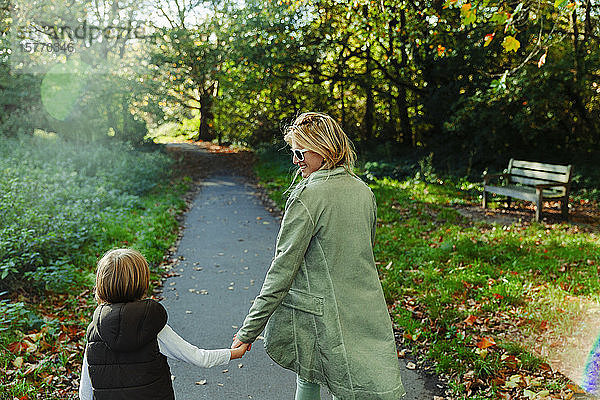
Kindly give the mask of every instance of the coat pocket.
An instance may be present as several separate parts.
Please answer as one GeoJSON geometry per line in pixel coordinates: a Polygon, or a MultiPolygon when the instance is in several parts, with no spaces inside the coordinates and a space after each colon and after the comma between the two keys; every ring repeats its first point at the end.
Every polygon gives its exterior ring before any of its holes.
{"type": "Polygon", "coordinates": [[[323,297],[307,293],[294,289],[290,289],[287,296],[283,299],[282,305],[294,309],[313,314],[319,316],[323,316],[323,304],[324,302],[323,297]]]}

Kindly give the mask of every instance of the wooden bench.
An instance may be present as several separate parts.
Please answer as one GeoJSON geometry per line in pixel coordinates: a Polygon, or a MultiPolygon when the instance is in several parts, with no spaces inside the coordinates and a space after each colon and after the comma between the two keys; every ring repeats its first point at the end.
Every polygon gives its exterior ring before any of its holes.
{"type": "Polygon", "coordinates": [[[544,200],[557,200],[561,202],[561,210],[563,218],[568,219],[568,202],[572,171],[572,165],[558,165],[510,159],[506,173],[500,174],[484,174],[483,209],[487,208],[490,193],[508,196],[508,206],[512,198],[535,202],[536,208],[535,221],[539,221],[544,200]],[[491,178],[503,178],[504,184],[500,186],[489,185],[491,178]]]}

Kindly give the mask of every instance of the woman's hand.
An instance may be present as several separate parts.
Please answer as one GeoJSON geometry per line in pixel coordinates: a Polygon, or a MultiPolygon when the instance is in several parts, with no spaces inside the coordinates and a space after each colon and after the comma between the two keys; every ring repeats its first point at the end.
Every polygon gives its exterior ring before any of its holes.
{"type": "Polygon", "coordinates": [[[245,347],[247,348],[243,351],[250,351],[252,346],[251,342],[250,344],[248,344],[244,343],[239,340],[238,340],[236,335],[235,334],[233,340],[232,344],[230,348],[232,349],[236,349],[241,347],[245,347]]]}
{"type": "Polygon", "coordinates": [[[237,359],[242,357],[245,353],[245,352],[249,350],[251,345],[242,343],[239,347],[234,348],[232,347],[231,351],[230,349],[231,355],[230,359],[237,359]]]}

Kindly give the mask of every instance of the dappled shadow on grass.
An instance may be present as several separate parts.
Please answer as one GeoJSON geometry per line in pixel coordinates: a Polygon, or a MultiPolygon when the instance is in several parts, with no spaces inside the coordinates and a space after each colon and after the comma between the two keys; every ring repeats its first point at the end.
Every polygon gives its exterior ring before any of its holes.
{"type": "MultiPolygon", "coordinates": [[[[517,200],[513,200],[510,207],[506,206],[505,201],[493,202],[491,208],[483,209],[481,203],[473,202],[469,204],[460,204],[454,206],[461,214],[472,219],[508,225],[519,222],[524,223],[529,223],[533,221],[535,216],[535,207],[534,203],[517,200]]],[[[594,230],[600,230],[600,207],[597,203],[586,201],[579,201],[571,200],[569,210],[569,219],[565,222],[560,210],[560,202],[555,201],[545,202],[542,211],[541,223],[552,224],[568,223],[581,226],[583,228],[594,230]]]]}

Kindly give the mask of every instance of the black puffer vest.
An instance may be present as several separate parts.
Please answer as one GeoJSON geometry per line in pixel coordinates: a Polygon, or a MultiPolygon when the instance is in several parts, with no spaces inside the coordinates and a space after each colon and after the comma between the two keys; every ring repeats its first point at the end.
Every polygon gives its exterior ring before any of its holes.
{"type": "Polygon", "coordinates": [[[106,304],[98,306],[93,315],[93,320],[87,330],[87,358],[90,376],[93,389],[94,400],[174,400],[170,369],[165,356],[159,352],[157,335],[167,323],[167,313],[163,306],[152,299],[126,303],[106,304]]]}

